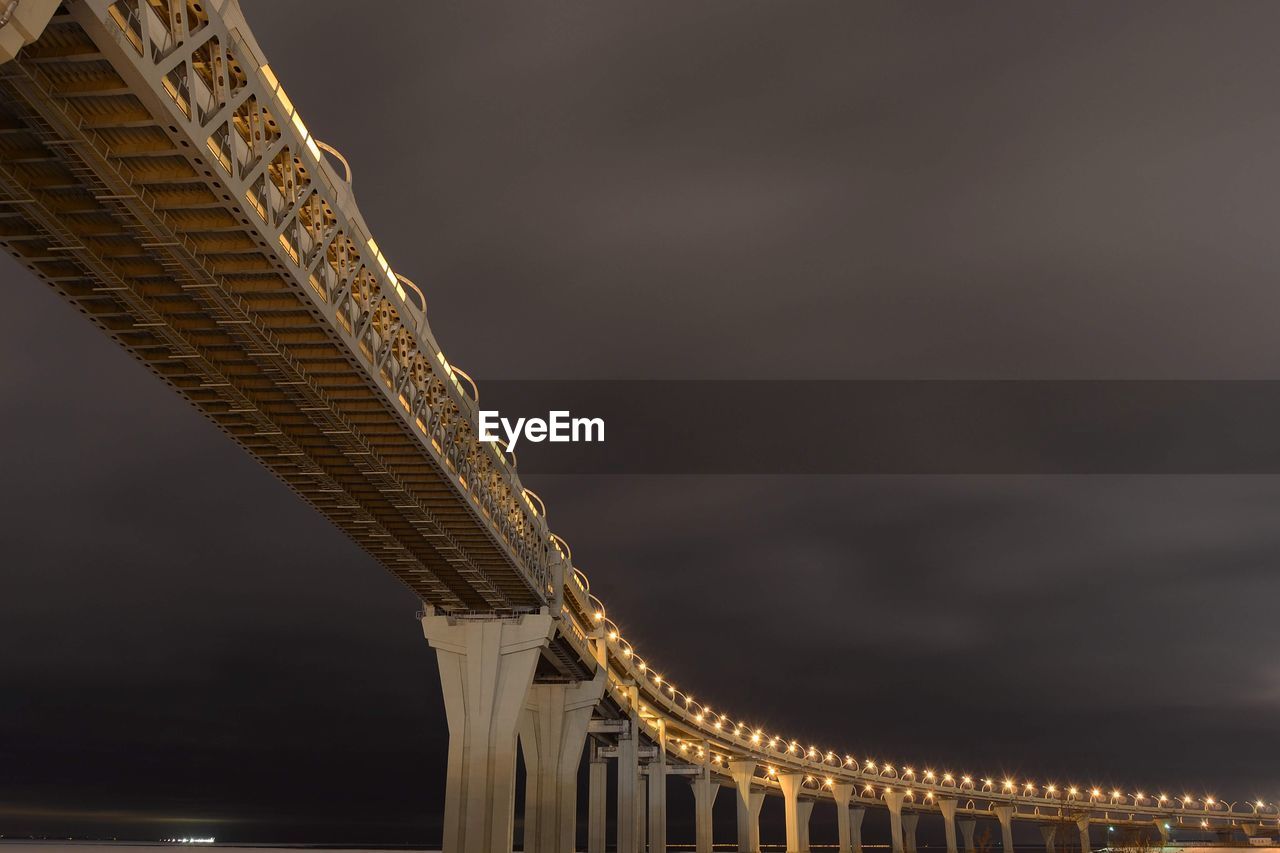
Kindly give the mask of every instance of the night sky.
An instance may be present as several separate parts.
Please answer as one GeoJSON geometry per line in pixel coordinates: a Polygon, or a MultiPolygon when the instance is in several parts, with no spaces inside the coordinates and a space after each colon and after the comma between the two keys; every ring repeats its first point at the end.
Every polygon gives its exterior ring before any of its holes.
{"type": "MultiPolygon", "coordinates": [[[[1280,245],[1278,6],[1260,3],[1207,4],[361,3],[308,0],[244,0],[255,34],[311,130],[351,159],[360,207],[392,264],[424,287],[434,331],[452,362],[485,379],[1114,378],[1278,378],[1280,245]]],[[[1280,801],[1280,479],[1272,476],[751,477],[745,476],[545,476],[531,482],[612,614],[653,665],[714,707],[809,743],[921,767],[1060,783],[1280,801]]],[[[0,341],[0,417],[6,446],[0,520],[0,832],[150,837],[191,833],[246,840],[436,841],[447,743],[434,659],[414,619],[415,596],[6,255],[0,259],[8,322],[0,341]]],[[[716,817],[732,839],[732,794],[721,793],[716,817]]]]}

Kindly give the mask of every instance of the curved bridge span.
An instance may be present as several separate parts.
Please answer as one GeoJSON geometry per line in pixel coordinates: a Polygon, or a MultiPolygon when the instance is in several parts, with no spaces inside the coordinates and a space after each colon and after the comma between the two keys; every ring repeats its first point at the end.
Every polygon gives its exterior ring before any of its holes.
{"type": "Polygon", "coordinates": [[[543,503],[524,487],[505,447],[477,441],[475,384],[446,358],[430,331],[423,291],[392,268],[357,209],[345,158],[311,134],[233,0],[22,0],[0,4],[0,243],[344,532],[421,597],[424,635],[437,652],[450,734],[444,837],[445,851],[511,851],[517,747],[527,766],[524,850],[554,853],[575,849],[577,784],[583,748],[590,748],[588,850],[665,850],[667,776],[687,778],[696,803],[698,851],[712,850],[711,806],[721,786],[736,792],[738,850],[759,850],[759,813],[766,796],[785,803],[787,850],[808,850],[808,818],[814,807],[836,807],[842,851],[861,850],[861,819],[867,807],[889,810],[893,851],[912,851],[921,814],[942,819],[950,853],[973,851],[976,820],[995,821],[1009,851],[1014,821],[1036,822],[1049,851],[1066,836],[1089,851],[1092,824],[1125,824],[1168,835],[1179,826],[1268,835],[1277,824],[1277,805],[1258,802],[1241,809],[1202,794],[1124,791],[1001,779],[882,762],[797,742],[692,699],[630,646],[574,564],[568,545],[548,529],[543,503]],[[617,762],[615,834],[606,839],[607,762],[617,762]]]}

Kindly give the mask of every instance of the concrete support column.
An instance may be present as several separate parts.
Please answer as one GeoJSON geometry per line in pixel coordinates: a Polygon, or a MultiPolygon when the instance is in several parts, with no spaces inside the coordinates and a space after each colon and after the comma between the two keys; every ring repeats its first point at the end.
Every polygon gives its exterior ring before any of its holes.
{"type": "Polygon", "coordinates": [[[753,853],[750,830],[751,824],[751,781],[754,776],[756,762],[749,760],[731,760],[728,765],[735,784],[737,805],[737,841],[739,853],[753,853]]]}
{"type": "Polygon", "coordinates": [[[976,820],[967,818],[958,821],[958,827],[964,841],[965,853],[975,853],[975,839],[974,839],[976,824],[976,820]]]}
{"type": "Polygon", "coordinates": [[[883,797],[890,815],[891,843],[892,853],[904,853],[902,807],[904,796],[901,792],[890,792],[886,791],[883,797]]]}
{"type": "Polygon", "coordinates": [[[850,783],[837,783],[832,784],[832,792],[837,810],[838,836],[839,842],[838,853],[851,853],[850,817],[848,807],[853,791],[854,786],[850,783]]]}
{"type": "Polygon", "coordinates": [[[1080,834],[1081,853],[1091,853],[1090,840],[1090,819],[1086,816],[1078,819],[1076,823],[1080,834]]]}
{"type": "Polygon", "coordinates": [[[810,853],[809,831],[810,820],[815,803],[813,800],[799,800],[797,804],[799,840],[800,844],[798,850],[802,853],[810,853]]]}
{"type": "Polygon", "coordinates": [[[1042,824],[1039,828],[1041,834],[1044,841],[1046,853],[1055,853],[1055,847],[1056,825],[1048,825],[1042,824]]]}
{"type": "Polygon", "coordinates": [[[667,819],[667,767],[665,759],[665,738],[660,727],[658,737],[657,757],[648,764],[648,809],[649,813],[648,840],[650,850],[654,853],[666,853],[667,819]]]}
{"type": "Polygon", "coordinates": [[[648,790],[647,777],[640,775],[638,782],[636,794],[637,800],[635,816],[636,820],[636,850],[642,853],[647,850],[648,810],[648,790]]]}
{"type": "MultiPolygon", "coordinates": [[[[1168,825],[1168,820],[1163,818],[1156,818],[1153,821],[1160,835],[1162,847],[1169,845],[1171,837],[1171,831],[1168,825]]],[[[1257,825],[1245,824],[1242,828],[1244,829],[1245,835],[1251,837],[1256,834],[1259,827],[1257,825]]]]}
{"type": "Polygon", "coordinates": [[[860,806],[849,809],[850,829],[851,853],[863,853],[862,844],[862,825],[865,814],[865,808],[860,806]]]}
{"type": "Polygon", "coordinates": [[[760,853],[761,849],[760,832],[760,815],[767,793],[763,790],[752,790],[750,797],[749,838],[748,843],[751,853],[760,853]]]}
{"type": "Polygon", "coordinates": [[[802,852],[798,794],[803,784],[804,774],[798,773],[779,773],[778,778],[784,801],[786,836],[786,853],[798,853],[802,852]]]}
{"type": "Polygon", "coordinates": [[[994,811],[999,821],[1002,835],[1002,848],[1005,853],[1014,853],[1013,839],[1012,834],[1012,819],[1014,812],[1014,806],[1003,805],[994,807],[994,811]]]}
{"type": "Polygon", "coordinates": [[[607,761],[598,754],[599,746],[593,743],[589,772],[588,853],[605,853],[606,841],[606,805],[608,793],[607,787],[607,761]]]}
{"type": "Polygon", "coordinates": [[[916,831],[920,815],[916,812],[906,812],[902,817],[904,844],[905,853],[917,853],[916,842],[916,831]]]}
{"type": "Polygon", "coordinates": [[[692,779],[691,783],[695,801],[695,853],[713,853],[713,805],[720,786],[712,781],[709,770],[704,768],[701,775],[692,779]]]}
{"type": "Polygon", "coordinates": [[[944,821],[944,829],[947,848],[947,853],[958,853],[955,819],[957,807],[956,800],[948,798],[938,798],[938,805],[944,821]]]}
{"type": "Polygon", "coordinates": [[[537,660],[555,628],[551,615],[533,613],[512,619],[460,620],[429,611],[422,619],[424,635],[436,652],[450,736],[443,827],[443,846],[445,853],[508,853],[513,846],[516,745],[517,726],[527,698],[537,660]]]}
{"type": "Polygon", "coordinates": [[[639,747],[638,721],[634,717],[628,721],[627,730],[619,737],[617,745],[617,799],[616,822],[616,848],[619,853],[639,853],[641,846],[639,830],[643,820],[643,808],[638,809],[640,792],[638,751],[639,747]]]}
{"type": "Polygon", "coordinates": [[[519,727],[519,734],[527,771],[524,830],[524,853],[559,853],[576,848],[578,770],[591,716],[603,693],[605,682],[604,670],[600,669],[593,681],[564,684],[535,684],[530,689],[519,727]]]}

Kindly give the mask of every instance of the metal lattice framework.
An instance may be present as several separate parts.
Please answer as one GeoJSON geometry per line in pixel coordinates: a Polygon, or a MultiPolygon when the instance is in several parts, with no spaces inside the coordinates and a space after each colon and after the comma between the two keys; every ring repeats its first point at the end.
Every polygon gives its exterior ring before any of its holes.
{"type": "Polygon", "coordinates": [[[423,291],[393,270],[355,206],[346,159],[310,134],[232,0],[71,0],[56,12],[41,36],[0,68],[0,243],[183,396],[439,612],[517,614],[547,609],[558,617],[556,636],[539,665],[539,679],[565,681],[606,669],[611,714],[633,717],[671,757],[731,778],[731,761],[756,761],[755,784],[775,792],[780,774],[802,774],[808,797],[845,785],[869,803],[898,792],[919,810],[953,799],[972,814],[1012,807],[1014,817],[1032,819],[1083,813],[1111,822],[1165,820],[1200,826],[1276,821],[1277,806],[1257,802],[1244,811],[1207,796],[1126,793],[905,767],[802,744],[711,710],[659,675],[627,642],[574,564],[567,544],[548,529],[542,502],[521,484],[511,453],[477,439],[475,383],[448,362],[429,330],[423,291]]]}

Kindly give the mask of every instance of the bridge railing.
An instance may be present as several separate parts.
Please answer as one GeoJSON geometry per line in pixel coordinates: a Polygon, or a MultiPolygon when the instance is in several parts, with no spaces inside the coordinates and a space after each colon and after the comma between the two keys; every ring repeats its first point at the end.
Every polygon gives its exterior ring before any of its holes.
{"type": "Polygon", "coordinates": [[[136,69],[169,106],[170,118],[211,159],[219,178],[245,207],[251,224],[363,363],[368,373],[472,507],[538,596],[548,603],[557,598],[558,553],[543,518],[521,484],[512,461],[499,447],[479,441],[475,402],[463,386],[463,373],[450,364],[429,330],[424,305],[415,305],[359,213],[350,186],[336,173],[259,49],[234,3],[207,4],[197,20],[183,15],[190,7],[184,0],[86,0],[97,20],[110,31],[136,69]]]}
{"type": "Polygon", "coordinates": [[[1163,795],[1123,794],[1117,790],[1065,785],[1031,787],[1029,783],[898,766],[882,762],[862,762],[850,755],[802,744],[737,721],[684,693],[645,661],[601,609],[596,634],[607,650],[610,680],[623,697],[629,684],[636,689],[640,716],[663,721],[675,756],[691,759],[690,750],[707,749],[712,769],[726,774],[731,759],[752,758],[769,780],[781,773],[801,773],[806,777],[805,787],[818,793],[838,782],[852,784],[858,798],[876,800],[891,790],[905,793],[907,801],[919,807],[935,806],[939,798],[957,799],[969,810],[988,811],[998,805],[1013,806],[1015,819],[1059,817],[1082,811],[1102,820],[1171,820],[1182,826],[1256,820],[1277,822],[1277,806],[1255,803],[1252,812],[1239,812],[1213,797],[1189,800],[1163,795]]]}

